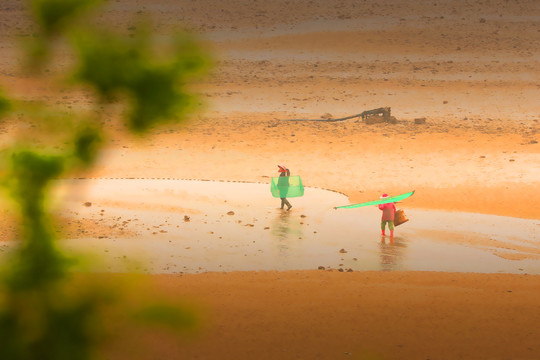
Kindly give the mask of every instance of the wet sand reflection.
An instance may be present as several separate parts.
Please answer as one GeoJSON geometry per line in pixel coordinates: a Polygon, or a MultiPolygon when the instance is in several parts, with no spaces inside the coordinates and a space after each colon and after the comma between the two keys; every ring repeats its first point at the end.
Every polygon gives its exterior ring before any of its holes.
{"type": "Polygon", "coordinates": [[[277,248],[279,257],[283,259],[291,258],[292,254],[291,252],[298,247],[298,243],[302,241],[303,237],[302,223],[300,219],[297,215],[292,215],[293,213],[285,210],[277,209],[278,213],[273,219],[271,225],[272,244],[277,248]]]}
{"type": "Polygon", "coordinates": [[[76,225],[85,226],[84,231],[74,233],[75,237],[65,239],[64,245],[76,251],[88,249],[95,252],[103,260],[106,270],[123,272],[125,259],[140,259],[148,265],[142,267],[153,273],[254,270],[292,270],[326,268],[358,271],[388,270],[540,273],[540,227],[538,221],[495,216],[437,211],[407,210],[410,221],[396,229],[394,240],[380,237],[380,211],[370,208],[336,211],[332,205],[347,203],[348,199],[342,194],[306,187],[306,196],[295,198],[294,207],[289,211],[279,209],[266,184],[163,180],[94,179],[66,181],[68,185],[87,185],[87,190],[67,199],[68,209],[65,216],[76,225]]]}
{"type": "Polygon", "coordinates": [[[388,271],[402,270],[404,268],[403,263],[406,256],[407,248],[407,244],[404,239],[399,237],[391,238],[387,238],[381,235],[381,239],[379,245],[380,255],[380,260],[381,270],[388,271]]]}

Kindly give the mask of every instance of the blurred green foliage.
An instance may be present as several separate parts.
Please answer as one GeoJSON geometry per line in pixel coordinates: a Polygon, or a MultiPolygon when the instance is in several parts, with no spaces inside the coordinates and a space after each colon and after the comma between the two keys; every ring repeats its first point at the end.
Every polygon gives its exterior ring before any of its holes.
{"type": "Polygon", "coordinates": [[[191,310],[180,310],[177,305],[171,304],[162,303],[158,304],[153,304],[137,310],[133,315],[139,322],[150,325],[165,325],[171,329],[176,330],[193,328],[196,324],[196,318],[191,310]]]}
{"type": "Polygon", "coordinates": [[[6,294],[2,300],[0,311],[0,336],[2,336],[1,358],[13,360],[24,359],[60,360],[83,359],[93,359],[97,353],[96,345],[103,340],[102,329],[102,307],[112,301],[103,289],[96,286],[87,288],[85,292],[80,293],[70,290],[77,283],[67,284],[67,278],[53,280],[39,286],[14,289],[8,287],[1,290],[6,294]]]}
{"type": "Polygon", "coordinates": [[[27,51],[29,55],[26,60],[26,66],[33,70],[40,69],[49,60],[51,53],[51,45],[56,37],[61,37],[66,32],[70,31],[74,25],[90,8],[96,6],[104,0],[28,0],[28,4],[32,15],[39,28],[39,36],[31,39],[26,42],[27,51]]]}
{"type": "Polygon", "coordinates": [[[99,151],[102,140],[101,130],[97,127],[91,124],[88,124],[81,127],[75,131],[74,141],[73,157],[82,163],[82,166],[87,166],[92,164],[96,158],[99,151]]]}
{"type": "Polygon", "coordinates": [[[3,95],[1,91],[0,92],[0,117],[6,114],[11,108],[11,104],[9,100],[4,96],[3,95]]]}
{"type": "Polygon", "coordinates": [[[131,110],[126,120],[130,129],[136,132],[148,131],[153,125],[185,119],[196,106],[197,100],[186,89],[186,85],[208,67],[208,59],[190,37],[178,35],[174,38],[173,48],[164,56],[153,48],[153,42],[148,31],[143,30],[135,33],[133,37],[125,38],[110,32],[96,30],[91,32],[78,32],[74,38],[79,60],[78,68],[75,74],[76,79],[93,87],[103,99],[110,101],[122,95],[127,96],[131,104],[131,110]]]}
{"type": "Polygon", "coordinates": [[[44,35],[48,36],[60,33],[76,21],[79,15],[83,15],[89,8],[102,2],[102,0],[31,0],[30,3],[33,15],[37,23],[39,24],[44,35]]]}
{"type": "Polygon", "coordinates": [[[19,206],[21,215],[20,228],[20,246],[3,274],[2,295],[0,305],[0,336],[3,344],[0,348],[0,359],[90,359],[98,333],[92,323],[99,320],[96,309],[102,305],[98,298],[101,292],[97,291],[78,298],[71,297],[69,287],[66,283],[70,261],[58,249],[55,242],[54,232],[47,211],[48,195],[51,182],[64,171],[65,158],[57,155],[41,154],[35,151],[24,149],[17,149],[11,154],[8,171],[2,184],[9,190],[12,197],[19,206]]]}
{"type": "MultiPolygon", "coordinates": [[[[17,238],[19,245],[0,274],[0,359],[19,360],[58,360],[91,359],[96,356],[97,345],[103,340],[105,314],[111,314],[110,307],[119,302],[121,298],[119,294],[100,284],[85,285],[79,280],[73,280],[72,266],[76,260],[63,254],[57,245],[57,233],[51,218],[50,196],[56,179],[90,167],[99,155],[104,136],[103,121],[99,114],[91,117],[58,112],[49,105],[9,100],[0,93],[0,115],[17,112],[18,120],[27,119],[26,133],[14,146],[1,152],[0,161],[0,184],[16,205],[19,220],[17,238]]],[[[191,37],[184,35],[173,36],[167,47],[158,46],[147,27],[132,36],[125,36],[103,29],[84,28],[84,22],[79,22],[90,8],[98,4],[101,0],[29,0],[29,6],[39,29],[39,34],[28,53],[28,61],[38,70],[54,58],[54,43],[60,39],[72,47],[76,66],[67,84],[94,88],[96,97],[102,102],[120,102],[125,106],[127,128],[140,135],[157,125],[186,119],[196,107],[197,100],[189,91],[189,84],[209,66],[208,57],[191,37]]],[[[160,324],[173,329],[192,328],[196,322],[192,312],[170,304],[156,303],[129,311],[129,316],[143,324],[160,324]]]]}
{"type": "Polygon", "coordinates": [[[46,200],[47,189],[52,179],[59,175],[63,168],[63,159],[57,156],[49,156],[26,150],[22,150],[13,154],[10,168],[4,183],[9,189],[14,200],[20,207],[21,216],[20,235],[22,243],[20,247],[19,256],[15,258],[18,262],[13,269],[10,281],[12,286],[25,288],[39,286],[57,278],[63,274],[63,262],[54,245],[51,227],[46,212],[46,200]]]}

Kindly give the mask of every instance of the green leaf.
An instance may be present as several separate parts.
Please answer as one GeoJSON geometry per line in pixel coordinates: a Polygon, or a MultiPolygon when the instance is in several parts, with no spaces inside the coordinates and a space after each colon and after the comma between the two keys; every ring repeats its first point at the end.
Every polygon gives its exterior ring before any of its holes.
{"type": "Polygon", "coordinates": [[[197,319],[193,311],[174,305],[169,305],[162,303],[157,303],[143,308],[134,313],[133,318],[139,322],[150,325],[159,325],[167,327],[171,329],[179,331],[194,328],[197,323],[197,319]]]}
{"type": "Polygon", "coordinates": [[[98,152],[102,137],[101,132],[98,128],[88,125],[78,130],[75,136],[74,143],[74,156],[79,160],[85,165],[88,165],[92,163],[96,157],[98,152]]]}
{"type": "Polygon", "coordinates": [[[0,90],[0,116],[2,116],[6,114],[11,108],[12,107],[11,103],[7,98],[3,96],[2,92],[0,90]]]}
{"type": "Polygon", "coordinates": [[[32,8],[36,19],[42,28],[43,33],[47,35],[57,33],[70,23],[76,21],[78,15],[79,15],[92,6],[93,6],[102,1],[103,0],[31,0],[32,8]]]}
{"type": "Polygon", "coordinates": [[[184,35],[174,38],[172,49],[165,55],[157,53],[151,46],[152,40],[147,32],[141,31],[135,34],[133,38],[127,38],[108,32],[93,31],[93,32],[78,33],[74,40],[77,49],[78,65],[74,78],[93,87],[106,102],[122,96],[127,97],[131,107],[128,113],[127,126],[135,132],[143,132],[159,124],[176,122],[182,120],[196,108],[197,100],[186,88],[186,82],[203,73],[208,66],[209,62],[201,49],[196,46],[193,40],[184,35]]]}

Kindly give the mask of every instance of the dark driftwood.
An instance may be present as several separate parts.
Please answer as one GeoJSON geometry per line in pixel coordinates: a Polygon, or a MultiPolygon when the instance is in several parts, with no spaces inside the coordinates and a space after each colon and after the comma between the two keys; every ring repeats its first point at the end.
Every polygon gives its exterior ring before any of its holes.
{"type": "Polygon", "coordinates": [[[313,121],[332,122],[336,122],[348,120],[353,118],[362,117],[362,120],[365,121],[366,117],[376,115],[382,115],[384,120],[387,121],[390,119],[391,107],[385,107],[383,108],[379,108],[365,111],[361,113],[345,117],[333,119],[283,119],[280,121],[313,121]]]}

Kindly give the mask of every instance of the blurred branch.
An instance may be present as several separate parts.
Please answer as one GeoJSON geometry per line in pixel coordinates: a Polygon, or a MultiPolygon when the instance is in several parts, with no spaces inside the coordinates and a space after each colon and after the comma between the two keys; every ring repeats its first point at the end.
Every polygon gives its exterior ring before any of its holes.
{"type": "MultiPolygon", "coordinates": [[[[56,233],[50,218],[49,198],[54,180],[68,173],[90,168],[102,148],[103,131],[101,113],[91,117],[58,112],[49,104],[9,100],[0,93],[0,117],[15,109],[17,120],[28,122],[21,139],[14,146],[1,152],[0,163],[1,184],[17,205],[20,215],[19,245],[0,277],[0,336],[3,344],[0,348],[0,359],[49,360],[91,359],[102,336],[101,320],[105,315],[104,309],[114,300],[109,288],[96,286],[80,291],[69,278],[71,266],[75,259],[65,256],[56,245],[56,233]]],[[[143,134],[156,125],[184,120],[197,106],[197,100],[189,91],[189,83],[205,72],[209,64],[208,57],[193,38],[184,34],[171,37],[170,42],[157,43],[145,25],[133,37],[120,35],[106,29],[97,30],[85,26],[83,20],[101,0],[29,0],[31,11],[39,28],[38,34],[28,48],[27,59],[36,74],[54,59],[52,55],[55,41],[62,39],[71,49],[75,57],[76,69],[66,69],[74,86],[90,86],[99,100],[106,102],[121,102],[126,108],[125,124],[132,132],[143,134]]],[[[155,303],[136,310],[134,318],[143,324],[160,324],[176,329],[192,328],[196,318],[189,311],[173,305],[155,303]]]]}

